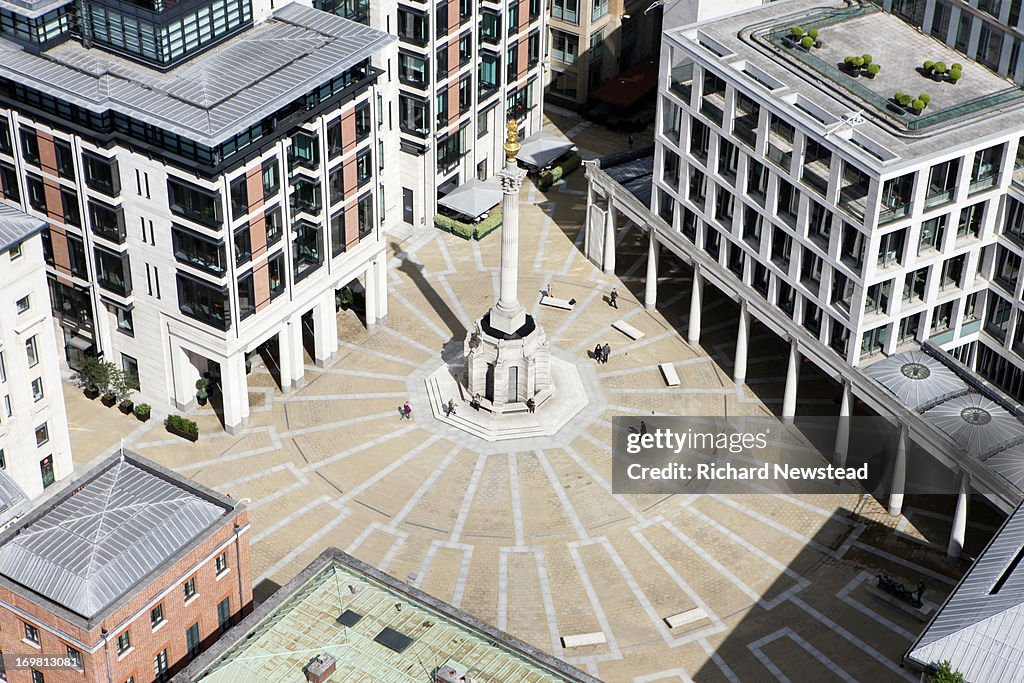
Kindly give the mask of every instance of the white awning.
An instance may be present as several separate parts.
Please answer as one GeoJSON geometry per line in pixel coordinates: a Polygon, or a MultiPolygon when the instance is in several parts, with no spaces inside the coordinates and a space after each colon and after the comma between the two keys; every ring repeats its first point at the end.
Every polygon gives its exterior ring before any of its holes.
{"type": "Polygon", "coordinates": [[[485,214],[502,200],[502,189],[495,179],[484,181],[477,179],[473,179],[457,187],[448,194],[438,200],[438,204],[470,218],[475,219],[485,214]]]}
{"type": "Polygon", "coordinates": [[[546,167],[563,154],[576,148],[572,142],[564,136],[551,134],[541,131],[524,139],[516,158],[531,166],[538,168],[546,167]]]}

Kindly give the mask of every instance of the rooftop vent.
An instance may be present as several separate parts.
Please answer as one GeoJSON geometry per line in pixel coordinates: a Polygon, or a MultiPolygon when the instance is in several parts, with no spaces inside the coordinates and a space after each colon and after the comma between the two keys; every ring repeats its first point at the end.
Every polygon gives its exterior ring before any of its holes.
{"type": "Polygon", "coordinates": [[[354,627],[363,617],[363,616],[351,610],[346,609],[341,615],[337,617],[336,621],[340,624],[347,627],[354,627]]]}
{"type": "Polygon", "coordinates": [[[380,631],[374,639],[374,641],[392,650],[397,653],[401,653],[411,645],[413,640],[407,636],[389,627],[385,627],[382,631],[380,631]]]}
{"type": "Polygon", "coordinates": [[[335,673],[336,667],[336,661],[334,657],[327,653],[322,653],[309,662],[305,669],[305,678],[310,683],[324,683],[335,673]]]}
{"type": "Polygon", "coordinates": [[[437,669],[435,673],[435,683],[473,683],[473,679],[470,678],[467,667],[455,661],[448,661],[437,669]]]}

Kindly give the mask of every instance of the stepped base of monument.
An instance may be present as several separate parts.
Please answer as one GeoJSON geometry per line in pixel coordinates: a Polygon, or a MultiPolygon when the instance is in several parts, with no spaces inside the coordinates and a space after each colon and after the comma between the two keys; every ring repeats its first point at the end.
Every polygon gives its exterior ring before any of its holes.
{"type": "Polygon", "coordinates": [[[482,400],[480,410],[470,407],[471,395],[447,365],[443,365],[425,379],[429,407],[433,418],[472,436],[488,441],[501,441],[554,435],[586,407],[589,402],[579,371],[573,363],[551,357],[551,371],[552,387],[535,395],[535,412],[530,413],[525,403],[511,403],[495,406],[482,400]],[[454,415],[446,415],[446,408],[450,399],[455,399],[456,411],[454,415]]]}

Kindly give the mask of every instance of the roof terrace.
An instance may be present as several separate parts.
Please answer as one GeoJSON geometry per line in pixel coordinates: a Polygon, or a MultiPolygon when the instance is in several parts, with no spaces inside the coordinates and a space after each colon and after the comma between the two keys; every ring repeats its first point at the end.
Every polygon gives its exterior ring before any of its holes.
{"type": "MultiPolygon", "coordinates": [[[[973,146],[1019,127],[1024,106],[1024,89],[869,2],[854,3],[789,0],[668,32],[670,42],[682,47],[698,61],[738,83],[743,90],[776,104],[778,111],[801,118],[808,127],[830,137],[837,144],[847,141],[851,152],[882,173],[900,167],[900,163],[953,150],[960,146],[973,146]],[[845,65],[845,57],[869,54],[880,69],[874,74],[845,65]],[[900,91],[915,99],[926,93],[927,106],[916,114],[909,103],[902,107],[893,97],[900,91]],[[815,47],[805,47],[791,37],[791,30],[797,26],[807,31],[816,30],[815,47]],[[937,79],[923,70],[924,61],[944,62],[948,72],[937,79]],[[955,83],[948,73],[953,63],[962,65],[961,77],[955,83]]],[[[688,54],[672,51],[672,88],[686,95],[688,54]]]]}
{"type": "Polygon", "coordinates": [[[817,76],[858,98],[893,125],[906,131],[920,131],[949,122],[953,122],[1001,104],[1024,101],[1024,90],[934,38],[919,31],[896,16],[868,5],[839,11],[832,9],[810,13],[797,23],[788,22],[756,35],[770,44],[788,60],[797,60],[817,76]],[[955,81],[947,75],[939,77],[922,69],[925,60],[946,65],[962,64],[962,77],[955,81]],[[903,92],[916,99],[922,93],[930,95],[930,101],[921,113],[914,113],[907,107],[901,106],[892,98],[896,92],[903,92]],[[882,68],[873,76],[864,68],[849,68],[844,61],[847,56],[861,56],[865,54],[872,56],[872,63],[882,68]],[[792,32],[793,26],[818,31],[817,46],[806,49],[795,40],[792,32]]]}

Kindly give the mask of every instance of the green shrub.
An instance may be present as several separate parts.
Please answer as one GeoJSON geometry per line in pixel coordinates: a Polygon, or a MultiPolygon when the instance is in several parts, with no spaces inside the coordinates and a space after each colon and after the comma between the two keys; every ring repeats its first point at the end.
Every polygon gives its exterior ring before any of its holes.
{"type": "Polygon", "coordinates": [[[873,76],[877,75],[880,71],[880,65],[873,63],[868,65],[867,70],[870,75],[873,76]]]}
{"type": "Polygon", "coordinates": [[[928,683],[967,683],[962,673],[952,668],[950,660],[945,660],[938,666],[936,670],[928,679],[928,683]]]}
{"type": "Polygon", "coordinates": [[[951,70],[961,70],[962,72],[963,66],[963,65],[959,63],[952,63],[950,67],[951,70]]]}
{"type": "Polygon", "coordinates": [[[853,61],[853,65],[858,68],[863,67],[865,63],[863,57],[859,57],[854,57],[853,61]]]}
{"type": "Polygon", "coordinates": [[[196,422],[175,414],[173,414],[168,416],[166,424],[174,429],[190,435],[197,436],[198,434],[198,427],[196,422]]]}
{"type": "Polygon", "coordinates": [[[861,56],[862,61],[863,60],[864,65],[869,65],[872,63],[873,59],[872,55],[866,53],[861,56]]]}
{"type": "Polygon", "coordinates": [[[924,61],[923,66],[924,70],[928,72],[932,72],[934,69],[935,63],[932,61],[924,61]]]}
{"type": "Polygon", "coordinates": [[[911,104],[911,106],[915,112],[920,112],[925,108],[926,104],[919,99],[914,99],[911,104]]]}
{"type": "Polygon", "coordinates": [[[811,28],[808,32],[807,30],[807,35],[811,37],[814,40],[818,40],[816,39],[820,36],[818,29],[811,28]]]}
{"type": "Polygon", "coordinates": [[[923,102],[927,106],[931,102],[931,97],[928,93],[924,93],[919,95],[917,99],[923,102]]]}
{"type": "Polygon", "coordinates": [[[151,408],[150,404],[145,403],[141,403],[134,406],[134,413],[139,416],[144,417],[151,413],[151,408]]]}
{"type": "Polygon", "coordinates": [[[538,187],[543,191],[549,190],[551,186],[559,180],[567,176],[581,166],[582,160],[579,154],[575,152],[570,152],[568,156],[562,163],[540,173],[538,180],[538,187]]]}
{"type": "Polygon", "coordinates": [[[944,74],[947,70],[947,65],[943,62],[936,62],[933,67],[934,72],[938,74],[944,74]]]}
{"type": "Polygon", "coordinates": [[[805,32],[803,28],[799,26],[793,26],[790,30],[790,35],[796,38],[800,38],[804,36],[805,32]]]}
{"type": "Polygon", "coordinates": [[[802,47],[808,50],[813,47],[814,43],[814,39],[809,36],[805,36],[799,41],[802,47]]]}
{"type": "Polygon", "coordinates": [[[844,63],[848,66],[852,67],[854,58],[853,56],[846,56],[844,59],[844,63]]]}
{"type": "Polygon", "coordinates": [[[899,90],[894,96],[895,101],[902,106],[907,106],[912,102],[912,97],[906,94],[899,90]]]}
{"type": "Polygon", "coordinates": [[[956,81],[962,78],[962,70],[958,69],[951,69],[948,75],[951,80],[956,81]]]}
{"type": "Polygon", "coordinates": [[[451,217],[440,214],[435,214],[434,219],[435,226],[445,231],[466,239],[480,239],[498,227],[502,221],[502,208],[497,207],[483,220],[478,223],[467,223],[451,217]]]}

